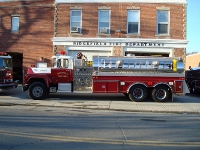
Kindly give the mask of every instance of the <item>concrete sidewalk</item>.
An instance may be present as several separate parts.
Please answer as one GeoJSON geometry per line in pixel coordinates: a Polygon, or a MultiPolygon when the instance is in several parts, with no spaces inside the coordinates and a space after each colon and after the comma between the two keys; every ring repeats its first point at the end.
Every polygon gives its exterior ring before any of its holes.
{"type": "Polygon", "coordinates": [[[150,112],[173,113],[185,113],[200,114],[200,95],[194,96],[196,95],[174,95],[174,101],[170,101],[163,103],[158,103],[151,100],[148,100],[144,102],[132,102],[122,94],[114,94],[116,95],[110,94],[74,94],[76,93],[70,94],[50,94],[49,97],[44,100],[33,100],[29,98],[27,92],[23,92],[19,90],[0,92],[0,106],[8,106],[17,105],[30,106],[60,107],[86,109],[101,109],[121,111],[140,112],[150,112]]]}

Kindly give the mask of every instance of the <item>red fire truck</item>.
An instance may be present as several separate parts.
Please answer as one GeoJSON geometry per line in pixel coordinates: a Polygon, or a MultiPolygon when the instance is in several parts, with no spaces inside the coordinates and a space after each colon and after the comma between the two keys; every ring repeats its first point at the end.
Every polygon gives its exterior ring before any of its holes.
{"type": "Polygon", "coordinates": [[[189,91],[185,82],[185,78],[183,61],[179,58],[161,57],[146,57],[126,56],[122,57],[112,56],[93,56],[93,61],[87,61],[81,53],[78,54],[78,60],[70,56],[66,56],[63,52],[61,55],[52,56],[53,62],[53,67],[47,67],[41,64],[36,64],[36,67],[32,67],[28,68],[23,80],[23,91],[27,91],[31,99],[38,100],[43,99],[50,93],[60,92],[67,93],[81,93],[79,92],[88,93],[122,93],[131,99],[130,100],[138,102],[143,101],[150,95],[155,102],[164,102],[169,99],[173,100],[173,94],[182,94],[189,91]]]}
{"type": "Polygon", "coordinates": [[[0,52],[0,90],[8,90],[13,88],[17,88],[18,86],[18,82],[19,82],[18,80],[14,81],[13,80],[13,71],[12,60],[11,55],[10,57],[7,53],[3,52],[0,52]]]}

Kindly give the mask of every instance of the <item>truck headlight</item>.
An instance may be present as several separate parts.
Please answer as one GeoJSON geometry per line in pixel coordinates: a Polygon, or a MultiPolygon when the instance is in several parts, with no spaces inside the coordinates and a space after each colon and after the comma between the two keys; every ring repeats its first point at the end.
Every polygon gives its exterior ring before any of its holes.
{"type": "Polygon", "coordinates": [[[6,76],[11,76],[11,74],[12,73],[8,72],[7,71],[6,76]]]}

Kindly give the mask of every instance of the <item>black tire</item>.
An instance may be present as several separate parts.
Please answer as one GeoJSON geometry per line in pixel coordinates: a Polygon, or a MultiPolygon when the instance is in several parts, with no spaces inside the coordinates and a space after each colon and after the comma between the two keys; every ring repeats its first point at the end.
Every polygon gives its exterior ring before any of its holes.
{"type": "Polygon", "coordinates": [[[44,99],[47,95],[47,89],[46,85],[42,84],[44,83],[38,82],[34,82],[36,83],[32,83],[29,87],[28,93],[29,97],[35,100],[40,100],[44,99]]]}
{"type": "Polygon", "coordinates": [[[193,83],[190,87],[190,89],[189,89],[191,94],[195,94],[196,93],[195,86],[193,83]]]}
{"type": "Polygon", "coordinates": [[[167,89],[169,88],[163,85],[161,85],[156,87],[152,90],[152,99],[156,102],[166,102],[168,100],[170,95],[170,91],[167,89]]]}
{"type": "Polygon", "coordinates": [[[145,86],[141,85],[134,85],[129,91],[128,95],[129,95],[130,100],[137,102],[139,102],[143,101],[147,98],[148,94],[147,89],[145,86]]]}

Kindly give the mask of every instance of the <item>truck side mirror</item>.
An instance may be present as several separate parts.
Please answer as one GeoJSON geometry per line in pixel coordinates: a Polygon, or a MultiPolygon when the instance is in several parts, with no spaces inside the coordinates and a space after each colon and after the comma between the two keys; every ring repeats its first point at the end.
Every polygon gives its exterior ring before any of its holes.
{"type": "Polygon", "coordinates": [[[189,66],[189,70],[192,70],[191,66],[189,66]]]}

